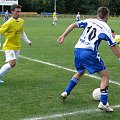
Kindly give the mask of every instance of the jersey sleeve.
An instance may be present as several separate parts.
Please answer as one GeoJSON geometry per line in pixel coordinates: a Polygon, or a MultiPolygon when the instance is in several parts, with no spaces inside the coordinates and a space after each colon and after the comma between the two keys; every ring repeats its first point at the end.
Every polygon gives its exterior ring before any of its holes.
{"type": "Polygon", "coordinates": [[[107,41],[107,42],[109,46],[113,46],[117,44],[115,40],[112,36],[111,30],[107,30],[106,32],[102,33],[100,33],[98,37],[99,39],[107,41]]]}
{"type": "Polygon", "coordinates": [[[6,22],[1,26],[0,30],[0,34],[5,34],[9,28],[10,24],[7,22],[6,22]]]}
{"type": "Polygon", "coordinates": [[[109,39],[107,41],[109,46],[113,46],[117,44],[115,40],[112,35],[111,30],[110,28],[108,31],[109,37],[108,35],[109,39]]]}
{"type": "Polygon", "coordinates": [[[87,20],[82,20],[84,21],[77,21],[76,23],[78,28],[84,28],[85,29],[87,25],[87,20]]]}

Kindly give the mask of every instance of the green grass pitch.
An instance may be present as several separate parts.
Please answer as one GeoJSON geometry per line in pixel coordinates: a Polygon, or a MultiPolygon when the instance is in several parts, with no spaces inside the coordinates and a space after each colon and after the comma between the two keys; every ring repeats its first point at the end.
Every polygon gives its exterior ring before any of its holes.
{"type": "MultiPolygon", "coordinates": [[[[110,120],[120,120],[120,107],[114,109],[114,113],[109,113],[101,112],[97,111],[97,107],[98,103],[92,99],[92,92],[95,88],[99,87],[100,81],[94,78],[86,76],[83,77],[78,84],[74,89],[64,104],[60,99],[60,95],[66,87],[74,72],[69,71],[37,62],[31,60],[24,59],[20,57],[15,68],[11,69],[3,78],[5,82],[2,84],[0,84],[0,120],[20,120],[24,119],[29,120],[29,118],[33,118],[30,120],[35,120],[34,118],[40,118],[36,120],[40,120],[42,119],[51,120],[110,120]],[[55,115],[62,116],[57,118],[55,115]]],[[[40,61],[48,62],[54,64],[58,65],[75,70],[73,62],[73,56],[74,46],[78,40],[79,37],[83,29],[74,29],[72,33],[71,32],[62,45],[57,45],[57,39],[63,32],[67,28],[69,24],[75,22],[75,18],[58,18],[58,22],[57,26],[52,26],[52,18],[24,18],[25,22],[25,30],[27,35],[32,42],[33,43],[32,47],[27,46],[23,41],[22,43],[22,47],[20,55],[33,59],[40,61]]],[[[109,72],[111,76],[111,80],[115,81],[120,83],[120,61],[117,61],[116,57],[112,53],[109,47],[106,42],[102,42],[102,43],[99,49],[100,54],[106,65],[109,72]]],[[[120,86],[115,84],[110,83],[109,88],[109,103],[113,106],[120,105],[120,86]]],[[[119,24],[120,18],[111,18],[108,22],[109,26],[115,30],[120,35],[120,29],[119,24]]],[[[0,51],[0,66],[4,65],[4,53],[0,51]]],[[[0,22],[2,25],[3,19],[2,17],[0,22]]]]}

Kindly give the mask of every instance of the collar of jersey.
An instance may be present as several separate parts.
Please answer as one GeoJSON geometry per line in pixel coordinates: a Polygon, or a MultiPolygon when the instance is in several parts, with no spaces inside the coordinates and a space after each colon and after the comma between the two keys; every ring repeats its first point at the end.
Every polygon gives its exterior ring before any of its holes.
{"type": "Polygon", "coordinates": [[[97,20],[105,22],[103,19],[97,18],[97,20]]]}
{"type": "Polygon", "coordinates": [[[17,19],[12,18],[14,17],[9,18],[17,21],[18,21],[19,18],[17,19]]]}

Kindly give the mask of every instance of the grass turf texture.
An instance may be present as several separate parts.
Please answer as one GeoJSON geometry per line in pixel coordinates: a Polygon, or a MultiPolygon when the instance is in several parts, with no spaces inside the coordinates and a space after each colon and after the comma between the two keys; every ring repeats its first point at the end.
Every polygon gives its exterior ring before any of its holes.
{"type": "MultiPolygon", "coordinates": [[[[19,58],[17,65],[14,69],[10,70],[8,74],[2,78],[6,81],[2,84],[0,84],[0,120],[19,120],[23,118],[30,118],[39,117],[57,114],[62,114],[70,112],[80,111],[82,110],[93,109],[93,110],[97,108],[98,103],[92,99],[92,91],[99,86],[100,81],[86,76],[84,76],[72,92],[64,104],[60,99],[60,95],[66,87],[70,79],[74,73],[69,71],[64,70],[50,66],[35,62],[26,60],[22,58],[19,58]]],[[[73,56],[74,46],[78,39],[83,29],[76,29],[67,37],[62,45],[57,45],[57,39],[69,25],[73,22],[76,22],[74,18],[65,19],[59,18],[57,26],[52,26],[52,19],[47,18],[43,19],[37,18],[25,18],[25,30],[28,37],[33,42],[33,46],[31,48],[23,42],[22,43],[21,55],[31,58],[44,61],[63,66],[68,68],[75,69],[73,62],[73,56]]],[[[99,49],[100,54],[106,65],[108,70],[111,75],[111,79],[119,83],[120,62],[116,60],[116,57],[112,53],[109,47],[106,42],[103,42],[99,49]]],[[[116,108],[114,113],[95,112],[91,113],[83,113],[76,115],[59,118],[61,120],[102,120],[119,120],[120,116],[120,108],[116,108]]],[[[109,101],[111,105],[120,105],[120,97],[119,90],[120,92],[120,87],[114,84],[110,84],[109,91],[109,101]]],[[[109,26],[115,30],[119,35],[120,33],[119,22],[120,18],[111,18],[108,22],[109,26]]],[[[0,66],[4,65],[4,53],[0,51],[0,66]]],[[[1,22],[2,25],[2,19],[1,22]]]]}

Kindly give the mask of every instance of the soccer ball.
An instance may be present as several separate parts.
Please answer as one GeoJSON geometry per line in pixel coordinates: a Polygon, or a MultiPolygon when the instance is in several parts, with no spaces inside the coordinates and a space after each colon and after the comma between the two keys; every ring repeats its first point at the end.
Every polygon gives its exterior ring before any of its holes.
{"type": "Polygon", "coordinates": [[[100,88],[96,88],[93,92],[92,95],[94,100],[95,100],[99,101],[100,99],[100,88]]]}

